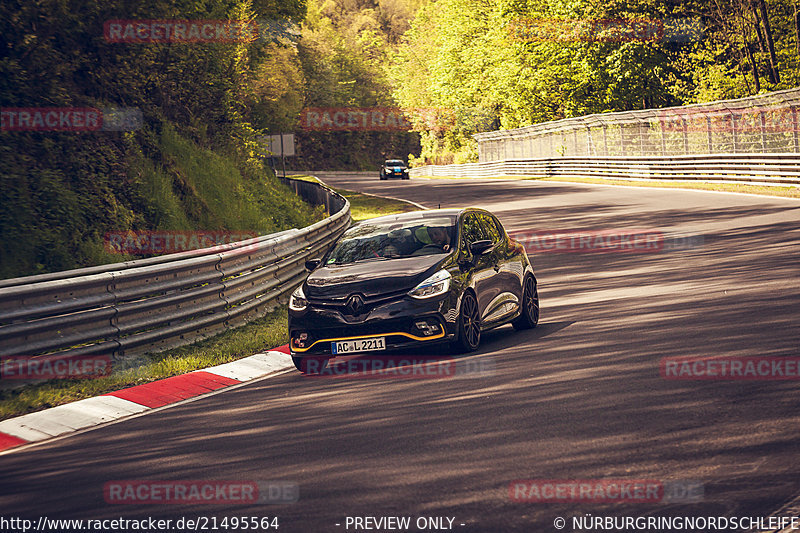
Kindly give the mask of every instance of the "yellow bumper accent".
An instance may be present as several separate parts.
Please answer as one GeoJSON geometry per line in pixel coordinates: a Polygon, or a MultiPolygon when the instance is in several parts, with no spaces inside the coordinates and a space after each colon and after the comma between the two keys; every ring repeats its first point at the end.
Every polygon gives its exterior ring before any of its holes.
{"type": "Polygon", "coordinates": [[[309,350],[318,343],[329,342],[352,340],[375,337],[384,337],[394,335],[398,335],[419,341],[425,341],[438,339],[445,337],[445,332],[443,328],[440,334],[428,337],[420,337],[404,332],[395,332],[376,334],[372,334],[356,336],[337,338],[321,339],[316,341],[306,348],[296,348],[291,345],[291,351],[303,353],[309,350]]]}

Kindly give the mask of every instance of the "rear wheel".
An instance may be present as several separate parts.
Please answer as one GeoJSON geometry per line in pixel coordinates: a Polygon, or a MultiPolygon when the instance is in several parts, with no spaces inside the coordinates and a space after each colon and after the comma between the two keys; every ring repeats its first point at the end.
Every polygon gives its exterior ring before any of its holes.
{"type": "Polygon", "coordinates": [[[312,375],[319,374],[324,371],[327,366],[328,361],[328,357],[315,357],[311,356],[307,357],[300,357],[292,356],[292,360],[296,368],[302,373],[312,375]]]}
{"type": "Polygon", "coordinates": [[[526,276],[523,285],[523,296],[521,304],[521,312],[519,317],[512,321],[512,326],[517,330],[521,330],[534,328],[538,324],[539,316],[539,305],[538,288],[532,276],[526,276]]]}
{"type": "Polygon", "coordinates": [[[481,332],[480,329],[480,315],[476,298],[470,291],[464,293],[461,304],[461,310],[458,319],[458,339],[451,345],[453,350],[457,353],[469,352],[477,349],[480,343],[481,332]]]}

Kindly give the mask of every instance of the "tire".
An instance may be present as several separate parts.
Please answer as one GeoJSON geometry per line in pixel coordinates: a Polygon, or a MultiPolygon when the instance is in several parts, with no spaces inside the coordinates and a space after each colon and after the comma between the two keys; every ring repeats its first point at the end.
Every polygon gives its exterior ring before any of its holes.
{"type": "Polygon", "coordinates": [[[539,305],[538,288],[533,276],[526,276],[523,282],[523,292],[521,315],[512,321],[512,326],[517,330],[523,330],[537,327],[540,312],[539,305]]]}
{"type": "Polygon", "coordinates": [[[451,348],[454,353],[462,353],[474,351],[479,347],[481,334],[480,327],[480,315],[477,301],[474,295],[471,291],[466,291],[462,297],[461,308],[458,318],[458,339],[451,344],[451,348]]]}
{"type": "Polygon", "coordinates": [[[405,176],[401,179],[408,180],[411,178],[409,176],[405,176]]]}
{"type": "Polygon", "coordinates": [[[322,373],[327,366],[329,357],[315,357],[311,356],[307,357],[298,357],[292,356],[292,360],[295,366],[301,373],[309,375],[316,375],[322,373]]]}

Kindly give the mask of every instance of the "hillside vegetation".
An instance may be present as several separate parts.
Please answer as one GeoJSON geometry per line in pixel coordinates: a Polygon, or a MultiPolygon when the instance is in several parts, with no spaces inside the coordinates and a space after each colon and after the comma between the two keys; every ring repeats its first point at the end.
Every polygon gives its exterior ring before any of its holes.
{"type": "Polygon", "coordinates": [[[4,108],[78,107],[139,109],[144,122],[133,131],[45,132],[0,131],[0,277],[13,277],[123,260],[128,257],[104,252],[104,233],[131,230],[182,230],[270,232],[308,224],[320,216],[289,191],[264,167],[255,152],[256,122],[265,122],[260,108],[271,96],[255,82],[261,69],[292,44],[281,37],[234,42],[137,44],[110,42],[104,38],[104,22],[116,19],[218,19],[251,20],[257,17],[301,21],[306,11],[301,1],[263,2],[211,0],[203,2],[131,2],[98,0],[71,2],[48,0],[34,3],[3,3],[0,7],[4,56],[0,61],[0,100],[4,108]]]}

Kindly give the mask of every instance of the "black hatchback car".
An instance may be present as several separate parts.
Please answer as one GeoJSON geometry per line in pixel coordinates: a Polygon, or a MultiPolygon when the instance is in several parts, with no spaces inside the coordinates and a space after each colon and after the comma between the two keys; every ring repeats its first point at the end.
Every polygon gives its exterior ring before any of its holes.
{"type": "Polygon", "coordinates": [[[365,220],[347,230],[323,258],[306,261],[311,274],[291,295],[289,306],[289,326],[291,354],[296,367],[303,372],[322,371],[330,357],[369,352],[374,354],[393,349],[417,347],[446,342],[458,353],[478,349],[482,331],[511,322],[517,330],[536,327],[539,316],[539,302],[536,277],[523,246],[509,237],[496,217],[483,209],[469,208],[419,211],[365,220]]]}
{"type": "Polygon", "coordinates": [[[380,170],[380,179],[385,180],[391,178],[409,179],[409,170],[406,164],[402,160],[396,159],[390,159],[385,161],[380,170]]]}

